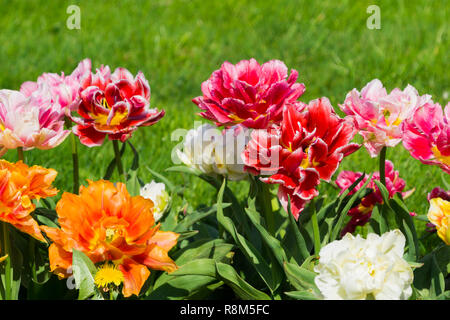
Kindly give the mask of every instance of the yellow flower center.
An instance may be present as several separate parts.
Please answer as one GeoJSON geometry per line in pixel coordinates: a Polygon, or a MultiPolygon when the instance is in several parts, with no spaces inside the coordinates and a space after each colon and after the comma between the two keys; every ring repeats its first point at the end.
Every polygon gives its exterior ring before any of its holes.
{"type": "Polygon", "coordinates": [[[116,287],[120,285],[124,280],[124,277],[122,272],[116,268],[114,264],[105,263],[97,272],[94,278],[94,281],[98,288],[106,288],[110,285],[115,285],[116,287]]]}
{"type": "Polygon", "coordinates": [[[106,238],[106,242],[110,243],[111,242],[115,240],[117,238],[123,235],[123,230],[120,228],[116,228],[112,227],[114,228],[108,228],[105,230],[106,238]]]}
{"type": "Polygon", "coordinates": [[[450,165],[450,156],[446,156],[442,155],[438,148],[435,145],[432,149],[432,151],[436,159],[444,164],[449,165],[450,165]]]}
{"type": "MultiPolygon", "coordinates": [[[[391,126],[391,125],[388,119],[390,116],[390,112],[389,110],[385,110],[384,109],[383,114],[385,118],[386,124],[387,126],[391,126]]],[[[402,120],[398,117],[392,124],[392,125],[397,126],[399,126],[401,124],[402,120]]]]}
{"type": "MultiPolygon", "coordinates": [[[[115,113],[113,117],[108,124],[108,120],[109,114],[91,114],[91,117],[95,120],[97,125],[101,127],[108,126],[115,126],[119,125],[127,116],[129,114],[125,111],[121,113],[115,113]]],[[[106,100],[107,99],[103,99],[102,102],[102,106],[107,109],[111,109],[109,105],[106,100]]]]}

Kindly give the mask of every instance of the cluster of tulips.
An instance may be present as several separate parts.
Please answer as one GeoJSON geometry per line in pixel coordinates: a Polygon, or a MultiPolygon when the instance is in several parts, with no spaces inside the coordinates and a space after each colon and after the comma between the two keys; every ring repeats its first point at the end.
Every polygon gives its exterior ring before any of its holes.
{"type": "Polygon", "coordinates": [[[397,88],[388,93],[379,80],[373,80],[360,91],[352,89],[339,107],[347,116],[341,119],[325,96],[307,103],[299,101],[306,85],[297,82],[299,72],[287,68],[282,61],[272,60],[261,65],[254,59],[240,61],[236,65],[226,62],[201,85],[202,95],[192,100],[202,110],[198,115],[212,122],[190,130],[175,153],[181,165],[167,170],[199,177],[217,189],[217,202],[211,207],[192,208],[183,197],[183,187],[175,185],[164,176],[149,169],[156,180],[146,184],[140,180],[138,151],[129,140],[138,127],[153,125],[163,118],[165,111],[150,107],[150,85],[141,72],[134,76],[127,69],[102,66],[93,73],[90,59],[84,59],[70,75],[45,73],[34,82],[25,82],[18,91],[0,89],[0,145],[2,154],[11,149],[17,150],[18,163],[0,160],[1,284],[2,299],[42,298],[44,291],[58,292],[58,298],[103,299],[141,298],[148,299],[200,299],[206,297],[221,297],[251,299],[450,299],[448,272],[450,268],[450,192],[436,186],[423,201],[429,201],[429,214],[419,215],[408,209],[404,201],[414,190],[404,190],[406,185],[391,161],[386,160],[386,150],[402,142],[411,156],[425,164],[442,168],[444,188],[449,189],[446,179],[450,171],[450,103],[444,109],[428,95],[420,95],[410,84],[403,90],[397,88]],[[24,152],[33,148],[48,149],[57,147],[70,135],[72,144],[73,192],[64,192],[57,203],[51,199],[59,193],[52,185],[57,175],[55,170],[25,163],[24,152]],[[113,142],[114,156],[102,181],[87,181],[87,186],[79,185],[78,142],[91,148],[103,146],[106,137],[113,142]],[[352,141],[357,133],[362,136],[364,146],[372,157],[379,157],[379,171],[373,173],[342,171],[333,178],[342,160],[362,147],[352,141]],[[245,199],[235,196],[227,184],[246,180],[250,191],[245,199]],[[132,149],[135,158],[129,171],[121,160],[127,145],[132,149]],[[338,189],[335,196],[318,194],[321,182],[338,189]],[[428,249],[423,240],[436,234],[441,239],[428,249]],[[426,237],[419,238],[415,228],[422,223],[427,225],[426,237]],[[110,180],[115,169],[117,181],[110,180]]]}

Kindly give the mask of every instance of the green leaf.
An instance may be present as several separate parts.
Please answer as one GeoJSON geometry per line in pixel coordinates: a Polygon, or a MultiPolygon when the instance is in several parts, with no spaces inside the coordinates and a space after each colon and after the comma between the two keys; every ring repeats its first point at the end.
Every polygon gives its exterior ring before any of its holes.
{"type": "Polygon", "coordinates": [[[253,224],[259,232],[264,242],[269,247],[276,259],[280,266],[283,267],[284,262],[289,260],[288,259],[285,252],[281,245],[280,241],[271,235],[269,233],[255,218],[254,215],[250,209],[246,209],[247,215],[253,224]]]}
{"type": "Polygon", "coordinates": [[[131,170],[133,171],[137,171],[139,168],[139,155],[137,151],[133,145],[128,139],[127,142],[131,148],[133,153],[133,161],[131,166],[131,170]]]}
{"type": "MultiPolygon", "coordinates": [[[[107,168],[106,172],[103,178],[105,180],[109,180],[111,177],[113,173],[116,166],[116,160],[114,157],[109,164],[107,168]]],[[[125,149],[126,145],[127,144],[123,143],[121,149],[120,148],[120,153],[121,157],[123,156],[125,149]]]]}
{"type": "Polygon", "coordinates": [[[179,266],[179,269],[169,274],[170,277],[189,275],[201,275],[213,277],[216,277],[216,261],[213,259],[196,259],[198,260],[190,261],[183,265],[179,266]]]}
{"type": "Polygon", "coordinates": [[[145,168],[156,178],[163,182],[172,193],[175,192],[176,189],[174,184],[169,180],[165,177],[157,172],[151,169],[150,167],[146,166],[145,168]]]}
{"type": "MultiPolygon", "coordinates": [[[[342,200],[340,202],[338,206],[338,213],[337,215],[338,219],[336,224],[331,235],[330,242],[336,240],[342,228],[343,224],[348,212],[352,207],[354,203],[360,196],[364,191],[371,180],[372,173],[367,180],[361,188],[356,192],[352,196],[341,211],[340,208],[342,200]]],[[[345,191],[350,190],[360,182],[366,174],[363,175],[345,191]]],[[[341,197],[346,193],[344,192],[341,197]]]]}
{"type": "Polygon", "coordinates": [[[410,214],[410,212],[402,200],[398,198],[398,193],[394,198],[390,199],[389,204],[392,209],[395,213],[395,217],[397,224],[400,229],[406,236],[408,245],[408,249],[407,260],[412,261],[416,261],[419,256],[419,250],[418,239],[413,219],[410,214]]]}
{"type": "Polygon", "coordinates": [[[313,290],[311,289],[308,290],[296,291],[285,292],[286,295],[297,300],[319,300],[319,298],[315,295],[313,290]]]}
{"type": "Polygon", "coordinates": [[[302,260],[306,259],[310,254],[305,240],[302,234],[301,234],[297,224],[293,215],[290,208],[290,196],[288,199],[288,213],[289,225],[295,237],[296,243],[296,248],[295,253],[296,252],[301,256],[302,260]]]}
{"type": "Polygon", "coordinates": [[[226,242],[222,239],[201,239],[191,243],[187,246],[181,250],[176,253],[174,257],[177,265],[182,265],[190,261],[204,258],[208,258],[213,259],[220,262],[223,262],[225,257],[227,256],[234,247],[234,245],[226,242]]]}
{"type": "Polygon", "coordinates": [[[42,224],[48,226],[48,227],[59,228],[59,226],[56,222],[56,217],[52,218],[48,218],[50,217],[46,214],[43,214],[43,208],[39,208],[34,211],[34,212],[36,220],[42,224]]]}
{"type": "Polygon", "coordinates": [[[422,258],[420,262],[423,263],[423,266],[414,270],[414,285],[419,291],[428,290],[430,298],[434,299],[445,291],[445,275],[448,271],[446,269],[449,263],[450,249],[448,246],[443,246],[436,249],[422,258]]]}
{"type": "Polygon", "coordinates": [[[225,283],[232,288],[235,293],[243,300],[270,300],[270,297],[262,291],[258,290],[249,284],[243,279],[239,276],[233,267],[227,264],[221,263],[216,263],[216,271],[218,275],[222,280],[225,283]]]}
{"type": "Polygon", "coordinates": [[[205,276],[201,275],[188,275],[184,276],[173,277],[167,281],[163,282],[160,286],[155,286],[153,290],[149,292],[145,299],[148,300],[181,300],[189,298],[190,295],[197,294],[204,290],[208,290],[208,285],[210,285],[217,282],[216,277],[205,276]]]}
{"type": "Polygon", "coordinates": [[[73,249],[72,261],[72,269],[77,289],[79,289],[79,295],[78,299],[81,300],[87,299],[93,296],[99,297],[94,280],[95,275],[97,271],[96,267],[93,263],[83,252],[73,249]]]}
{"type": "Polygon", "coordinates": [[[5,268],[8,262],[10,265],[11,274],[10,283],[11,293],[9,296],[9,300],[18,300],[19,294],[22,278],[22,274],[21,270],[23,266],[23,258],[22,254],[15,245],[11,245],[9,255],[4,261],[0,263],[1,282],[1,286],[0,295],[4,301],[7,297],[5,294],[5,284],[6,280],[5,273],[5,268]]]}
{"type": "Polygon", "coordinates": [[[286,273],[288,279],[292,286],[296,289],[302,291],[308,289],[312,289],[317,290],[314,280],[316,276],[316,273],[292,263],[284,263],[284,269],[286,273]]]}
{"type": "MultiPolygon", "coordinates": [[[[214,205],[210,208],[196,211],[189,214],[182,220],[177,225],[173,231],[178,233],[181,232],[188,230],[189,227],[193,225],[197,222],[213,213],[217,212],[217,205],[214,205]]],[[[222,208],[226,208],[230,206],[232,204],[226,203],[222,203],[222,208]]]]}
{"type": "MultiPolygon", "coordinates": [[[[201,239],[191,243],[181,250],[177,251],[174,256],[174,260],[178,266],[182,266],[186,264],[191,261],[194,261],[202,259],[212,259],[219,262],[224,262],[228,260],[233,256],[231,250],[233,249],[234,245],[227,243],[222,239],[216,239],[212,240],[206,239],[201,239]]],[[[171,280],[173,277],[167,273],[164,273],[155,281],[154,288],[157,288],[161,286],[165,283],[171,280]]]]}
{"type": "Polygon", "coordinates": [[[449,175],[443,171],[441,173],[441,178],[443,183],[446,190],[450,190],[450,182],[448,180],[449,175]]]}
{"type": "Polygon", "coordinates": [[[136,196],[140,195],[140,186],[141,188],[137,174],[137,171],[133,170],[129,172],[128,177],[126,184],[127,189],[131,196],[136,196]]]}
{"type": "Polygon", "coordinates": [[[222,208],[222,201],[224,192],[226,185],[226,179],[224,179],[222,186],[219,191],[217,199],[217,219],[219,223],[231,236],[237,245],[250,263],[256,270],[262,279],[273,293],[277,289],[281,282],[281,277],[273,278],[271,268],[261,254],[248,240],[238,233],[233,221],[228,217],[224,216],[222,208]]]}
{"type": "Polygon", "coordinates": [[[202,173],[200,170],[193,168],[185,166],[174,166],[166,169],[165,171],[172,172],[186,173],[189,174],[196,176],[200,176],[202,173]]]}

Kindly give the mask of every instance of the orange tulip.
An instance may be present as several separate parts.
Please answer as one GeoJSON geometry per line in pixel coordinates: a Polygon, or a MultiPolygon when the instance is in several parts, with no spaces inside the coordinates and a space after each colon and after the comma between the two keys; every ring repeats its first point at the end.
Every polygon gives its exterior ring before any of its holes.
{"type": "Polygon", "coordinates": [[[138,295],[144,283],[150,274],[148,268],[171,272],[177,269],[176,263],[168,256],[168,251],[176,245],[179,234],[159,230],[160,224],[155,225],[153,214],[153,202],[140,196],[131,197],[123,183],[114,184],[108,181],[102,180],[94,182],[88,180],[90,186],[86,187],[81,186],[79,195],[65,192],[56,207],[60,228],[40,227],[53,242],[49,248],[50,270],[60,277],[67,277],[72,263],[72,250],[75,249],[83,252],[100,268],[95,277],[95,282],[99,288],[107,290],[109,285],[117,285],[123,282],[123,288],[122,292],[124,296],[138,295]]]}
{"type": "Polygon", "coordinates": [[[15,163],[11,163],[5,160],[0,160],[0,220],[9,223],[21,231],[29,234],[40,241],[45,241],[38,224],[29,213],[35,211],[35,206],[31,200],[55,196],[59,190],[52,187],[52,183],[56,177],[57,173],[54,169],[48,169],[38,166],[29,167],[21,161],[15,163]]]}

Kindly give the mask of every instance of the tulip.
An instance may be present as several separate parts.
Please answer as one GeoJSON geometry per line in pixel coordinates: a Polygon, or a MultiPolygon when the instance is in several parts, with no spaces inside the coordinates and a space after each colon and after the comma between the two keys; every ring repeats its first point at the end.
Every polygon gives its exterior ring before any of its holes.
{"type": "Polygon", "coordinates": [[[176,149],[178,159],[186,165],[201,171],[202,173],[213,176],[222,175],[227,177],[231,180],[241,180],[247,177],[247,173],[244,170],[244,165],[240,156],[244,149],[248,141],[248,131],[245,127],[239,126],[231,127],[221,132],[215,127],[209,124],[205,124],[189,131],[186,136],[182,148],[176,149]]]}
{"type": "Polygon", "coordinates": [[[140,195],[143,197],[152,201],[154,205],[154,210],[153,214],[156,222],[160,220],[167,208],[170,200],[170,196],[165,189],[165,183],[156,183],[155,181],[151,181],[151,182],[143,186],[140,190],[140,195]]]}
{"type": "Polygon", "coordinates": [[[425,164],[433,165],[437,165],[445,172],[450,174],[450,103],[447,104],[444,110],[438,103],[427,103],[415,111],[411,118],[404,122],[402,126],[403,132],[403,146],[410,152],[411,156],[425,164]]]}
{"type": "MultiPolygon", "coordinates": [[[[372,189],[372,192],[362,198],[359,205],[350,209],[348,213],[351,219],[343,230],[342,235],[346,233],[353,233],[357,226],[364,226],[370,219],[373,209],[376,204],[383,204],[383,198],[379,189],[375,182],[376,180],[380,181],[380,174],[377,170],[372,176],[372,178],[366,188],[372,189]]],[[[399,177],[399,172],[394,170],[393,162],[389,161],[385,161],[385,171],[386,187],[390,198],[404,189],[406,184],[404,180],[399,177]]],[[[357,180],[360,178],[363,173],[359,172],[343,171],[339,173],[335,183],[341,188],[341,194],[357,180]]],[[[360,183],[348,194],[351,195],[357,192],[364,184],[368,180],[365,176],[360,183]]],[[[415,190],[411,190],[401,193],[404,198],[410,195],[415,190]]]]}
{"type": "Polygon", "coordinates": [[[371,157],[376,157],[384,147],[393,147],[402,141],[402,131],[401,127],[402,123],[412,115],[417,108],[431,101],[431,95],[420,96],[415,88],[409,85],[403,90],[396,88],[388,94],[380,80],[374,79],[365,86],[360,92],[355,89],[348,93],[343,104],[340,107],[354,123],[359,132],[364,137],[364,145],[368,151],[371,157]]]}
{"type": "Polygon", "coordinates": [[[344,157],[356,151],[360,146],[350,142],[356,132],[352,123],[340,118],[334,111],[332,106],[327,98],[321,98],[310,102],[308,106],[299,110],[293,105],[284,106],[283,119],[279,126],[274,126],[269,129],[254,130],[251,135],[251,139],[242,156],[247,170],[256,175],[269,175],[269,177],[261,177],[260,180],[269,184],[279,184],[278,196],[285,210],[287,209],[289,195],[291,202],[291,212],[297,220],[306,203],[316,197],[319,193],[316,188],[321,179],[329,181],[344,157]]]}
{"type": "Polygon", "coordinates": [[[52,187],[52,183],[56,177],[57,173],[54,169],[48,169],[38,166],[29,167],[21,161],[15,163],[11,163],[5,160],[0,160],[0,220],[7,223],[41,241],[45,242],[45,238],[43,237],[37,222],[31,214],[35,209],[35,205],[31,200],[55,196],[59,190],[52,187]]]}
{"type": "Polygon", "coordinates": [[[37,82],[33,82],[29,81],[22,84],[20,90],[24,95],[28,97],[39,92],[40,88],[47,87],[53,100],[58,102],[61,108],[74,108],[80,101],[79,91],[83,82],[89,75],[91,71],[91,63],[90,59],[85,59],[80,62],[75,70],[67,77],[63,72],[61,75],[54,73],[45,73],[38,77],[37,82]]]}
{"type": "Polygon", "coordinates": [[[171,272],[177,269],[176,265],[168,255],[168,251],[176,245],[179,234],[159,230],[160,224],[155,225],[153,202],[140,196],[131,197],[123,183],[114,184],[108,181],[101,180],[95,182],[89,181],[89,187],[80,186],[80,195],[65,192],[56,207],[60,228],[41,226],[42,229],[53,242],[49,248],[50,270],[60,277],[68,277],[72,264],[72,250],[76,249],[82,252],[100,267],[95,280],[98,287],[104,289],[106,285],[123,284],[123,296],[139,295],[141,289],[150,274],[148,268],[171,272]]]}
{"type": "Polygon", "coordinates": [[[54,101],[46,87],[43,87],[28,98],[20,92],[6,89],[0,90],[0,156],[4,154],[9,149],[23,148],[23,150],[29,150],[34,148],[43,149],[49,149],[57,147],[69,135],[70,131],[64,129],[64,112],[61,108],[58,102],[54,101]]]}
{"type": "Polygon", "coordinates": [[[383,300],[407,300],[412,294],[413,272],[407,261],[403,257],[406,239],[399,229],[385,233],[380,236],[374,233],[369,233],[366,240],[359,235],[355,236],[348,233],[340,240],[333,241],[322,248],[320,252],[320,258],[318,263],[313,270],[318,273],[314,280],[324,299],[329,300],[364,300],[368,299],[383,300]]]}
{"type": "Polygon", "coordinates": [[[287,104],[301,104],[297,100],[305,91],[305,85],[297,82],[298,72],[293,69],[288,77],[288,70],[285,64],[278,60],[272,60],[261,65],[254,59],[240,61],[235,65],[225,61],[219,70],[214,71],[209,79],[201,84],[203,96],[196,97],[192,101],[203,111],[199,114],[206,119],[214,121],[217,126],[230,126],[241,124],[248,128],[268,128],[271,124],[278,123],[281,119],[283,107],[287,104]]]}
{"type": "Polygon", "coordinates": [[[434,229],[431,231],[437,231],[438,236],[448,245],[450,245],[450,191],[446,191],[438,187],[432,190],[428,196],[428,199],[430,203],[430,207],[427,216],[432,225],[427,227],[434,229]]]}
{"type": "Polygon", "coordinates": [[[76,124],[73,129],[74,134],[80,138],[81,143],[89,147],[97,146],[101,146],[106,136],[111,140],[124,142],[131,137],[132,133],[140,126],[149,126],[154,124],[160,120],[164,115],[164,110],[150,109],[150,86],[142,73],[140,71],[135,78],[128,70],[121,68],[117,68],[112,74],[108,66],[102,67],[95,72],[95,74],[91,74],[83,81],[80,93],[81,102],[75,109],[79,116],[70,115],[71,119],[76,124]]]}

